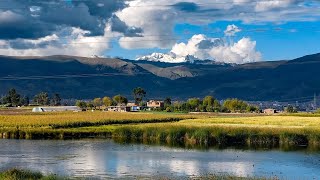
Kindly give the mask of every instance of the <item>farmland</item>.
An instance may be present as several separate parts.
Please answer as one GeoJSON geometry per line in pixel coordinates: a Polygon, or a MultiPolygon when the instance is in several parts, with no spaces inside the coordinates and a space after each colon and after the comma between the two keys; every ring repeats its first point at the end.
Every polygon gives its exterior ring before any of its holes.
{"type": "Polygon", "coordinates": [[[179,144],[195,146],[198,145],[204,146],[241,144],[252,145],[270,145],[274,146],[285,145],[300,145],[319,146],[320,142],[320,116],[305,114],[268,116],[256,114],[183,114],[159,113],[116,113],[96,111],[94,112],[63,112],[41,113],[32,113],[24,111],[16,114],[11,112],[7,114],[3,113],[0,116],[0,137],[5,138],[40,139],[55,139],[96,137],[111,138],[123,140],[148,143],[179,144]]]}

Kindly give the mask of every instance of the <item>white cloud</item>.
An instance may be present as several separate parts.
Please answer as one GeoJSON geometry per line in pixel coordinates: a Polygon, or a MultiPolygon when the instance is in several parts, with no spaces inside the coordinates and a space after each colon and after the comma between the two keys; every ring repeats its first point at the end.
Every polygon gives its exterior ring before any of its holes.
{"type": "Polygon", "coordinates": [[[224,32],[225,36],[234,36],[237,34],[235,33],[241,32],[241,29],[235,25],[233,23],[232,25],[228,25],[226,30],[224,32]]]}
{"type": "MultiPolygon", "coordinates": [[[[167,62],[175,63],[182,62],[190,61],[190,57],[192,58],[191,61],[194,59],[199,60],[213,60],[217,62],[232,63],[241,64],[245,63],[261,61],[262,57],[261,53],[256,50],[256,41],[253,41],[249,38],[241,38],[237,43],[227,42],[226,38],[209,38],[202,34],[198,34],[193,36],[187,43],[176,43],[168,54],[163,54],[155,53],[149,56],[145,56],[137,59],[140,60],[147,60],[167,62]]],[[[226,36],[230,36],[235,34],[239,28],[233,25],[229,25],[226,31],[226,36]]]]}
{"type": "Polygon", "coordinates": [[[91,32],[85,31],[79,28],[71,28],[70,34],[66,36],[60,37],[55,34],[34,40],[24,39],[15,40],[14,43],[23,44],[32,44],[28,46],[30,48],[18,48],[12,47],[12,41],[0,40],[0,54],[12,56],[36,56],[59,55],[65,55],[86,56],[86,57],[95,55],[102,56],[109,47],[109,43],[111,40],[111,34],[115,34],[110,31],[110,27],[108,25],[105,30],[106,32],[104,36],[87,36],[85,35],[91,32]],[[39,45],[47,43],[49,44],[43,47],[39,45]],[[53,41],[55,43],[49,43],[53,41]]]}
{"type": "MultiPolygon", "coordinates": [[[[0,24],[7,24],[8,27],[13,29],[20,27],[20,32],[11,34],[4,27],[2,35],[6,35],[8,40],[1,40],[0,47],[0,53],[6,55],[40,55],[63,54],[86,56],[97,55],[102,55],[110,48],[109,43],[112,35],[118,37],[119,33],[112,32],[109,26],[108,21],[114,14],[129,27],[136,28],[141,28],[143,37],[120,37],[119,42],[120,46],[127,49],[157,48],[168,49],[172,47],[171,51],[181,56],[191,54],[200,58],[213,58],[218,57],[224,61],[237,62],[236,58],[241,62],[259,60],[259,53],[255,53],[255,50],[250,50],[250,46],[255,48],[255,42],[249,39],[243,39],[238,42],[211,47],[205,47],[225,40],[221,39],[217,40],[200,35],[192,38],[188,42],[176,44],[178,38],[174,33],[174,29],[177,24],[185,24],[204,25],[220,21],[238,21],[251,24],[269,22],[273,23],[295,21],[311,21],[320,19],[319,10],[319,2],[311,1],[315,3],[306,3],[301,0],[265,0],[261,1],[241,0],[228,0],[224,1],[200,0],[189,1],[181,0],[126,0],[115,1],[99,0],[93,5],[89,2],[74,2],[74,7],[80,8],[67,8],[63,7],[52,10],[45,11],[47,7],[44,2],[34,3],[26,3],[18,1],[5,1],[0,3],[19,10],[0,10],[0,24]],[[12,39],[19,42],[33,44],[29,49],[16,48],[12,46],[12,39]],[[64,27],[73,29],[72,33],[66,34],[59,34],[59,31],[64,31],[64,27]],[[32,29],[33,24],[42,24],[38,28],[32,29]],[[19,7],[29,7],[25,12],[21,13],[22,9],[24,9],[19,7]],[[220,48],[223,53],[219,53],[211,48],[218,49],[220,48]],[[25,34],[29,30],[36,33],[25,34]],[[59,39],[46,39],[55,36],[59,39]],[[84,34],[91,33],[90,38],[84,34]],[[124,1],[128,6],[123,6],[124,1]],[[40,33],[42,29],[46,33],[40,33]],[[27,38],[25,39],[14,39],[16,38],[27,38]],[[30,23],[32,22],[42,22],[40,23],[30,23]],[[50,24],[55,26],[49,27],[50,24]],[[190,9],[185,5],[189,5],[190,9]],[[64,16],[67,12],[68,16],[64,16]],[[19,26],[15,24],[23,24],[19,26]],[[106,27],[105,31],[102,30],[106,27]]],[[[234,36],[241,30],[234,25],[230,25],[224,33],[227,36],[234,36]]],[[[53,1],[47,1],[48,5],[52,6],[53,1]]],[[[60,7],[59,2],[55,6],[60,7]]]]}
{"type": "MultiPolygon", "coordinates": [[[[166,49],[173,45],[177,41],[174,39],[173,28],[175,24],[176,14],[170,7],[162,6],[156,6],[153,4],[162,4],[161,2],[157,1],[129,1],[129,7],[122,10],[116,13],[117,16],[129,26],[143,28],[143,33],[141,34],[145,37],[124,37],[120,38],[119,42],[122,47],[127,49],[148,48],[161,48],[166,49]]],[[[165,4],[169,3],[164,3],[165,4]]]]}
{"type": "Polygon", "coordinates": [[[209,52],[209,53],[216,61],[228,63],[232,63],[241,64],[245,63],[261,61],[262,57],[261,53],[256,51],[256,42],[251,40],[250,38],[243,38],[234,44],[229,46],[224,46],[212,48],[209,52]]]}
{"type": "Polygon", "coordinates": [[[270,10],[276,8],[285,8],[291,5],[292,4],[298,2],[295,0],[269,0],[267,1],[263,0],[265,1],[260,1],[259,3],[259,1],[256,3],[255,10],[259,12],[260,11],[265,11],[270,10]]]}
{"type": "Polygon", "coordinates": [[[22,19],[21,15],[15,13],[9,10],[7,11],[0,11],[0,24],[9,23],[11,23],[16,21],[22,19]]]}
{"type": "MultiPolygon", "coordinates": [[[[189,1],[177,0],[133,0],[127,2],[128,7],[121,10],[116,13],[120,19],[130,26],[142,28],[144,37],[128,37],[120,39],[120,46],[127,49],[150,48],[161,48],[166,49],[174,44],[174,40],[169,40],[175,38],[173,31],[176,24],[182,23],[187,23],[197,25],[203,25],[219,21],[239,21],[250,24],[270,22],[275,23],[280,23],[292,21],[312,21],[320,18],[317,7],[301,5],[302,0],[266,0],[262,1],[240,0],[229,0],[221,2],[220,1],[202,0],[189,1]],[[192,8],[189,10],[180,6],[174,6],[183,4],[187,3],[192,4],[192,8]],[[166,6],[166,5],[176,4],[173,6],[166,6]],[[148,36],[153,34],[153,37],[148,36]]],[[[233,36],[241,30],[231,25],[229,30],[225,32],[227,36],[233,36]]]]}

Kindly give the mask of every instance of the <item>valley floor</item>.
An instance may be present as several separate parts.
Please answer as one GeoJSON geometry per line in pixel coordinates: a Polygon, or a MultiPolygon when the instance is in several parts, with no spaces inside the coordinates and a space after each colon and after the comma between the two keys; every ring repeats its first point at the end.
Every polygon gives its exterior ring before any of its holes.
{"type": "Polygon", "coordinates": [[[269,116],[258,114],[190,114],[168,113],[114,113],[97,111],[93,112],[63,112],[41,113],[32,113],[26,110],[0,110],[0,138],[33,139],[51,139],[84,138],[92,137],[99,138],[111,138],[121,141],[128,141],[146,143],[152,143],[173,145],[198,146],[209,146],[222,145],[227,146],[236,144],[254,146],[300,146],[319,147],[320,143],[320,115],[312,114],[273,115],[269,116]]]}

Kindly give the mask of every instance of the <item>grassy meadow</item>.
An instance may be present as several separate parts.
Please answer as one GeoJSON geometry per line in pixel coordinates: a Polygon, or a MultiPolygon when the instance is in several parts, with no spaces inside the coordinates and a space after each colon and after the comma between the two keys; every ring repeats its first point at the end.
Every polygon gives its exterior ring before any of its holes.
{"type": "Polygon", "coordinates": [[[247,145],[263,145],[272,146],[287,145],[320,146],[320,116],[308,114],[282,115],[273,115],[269,116],[258,114],[184,114],[158,113],[126,113],[104,112],[99,111],[91,112],[63,112],[41,113],[32,113],[28,111],[23,111],[19,113],[15,113],[11,112],[6,114],[2,111],[0,114],[0,138],[42,139],[63,139],[67,138],[110,137],[119,140],[149,143],[174,144],[181,144],[191,146],[199,145],[203,146],[226,145],[242,144],[247,145]]]}

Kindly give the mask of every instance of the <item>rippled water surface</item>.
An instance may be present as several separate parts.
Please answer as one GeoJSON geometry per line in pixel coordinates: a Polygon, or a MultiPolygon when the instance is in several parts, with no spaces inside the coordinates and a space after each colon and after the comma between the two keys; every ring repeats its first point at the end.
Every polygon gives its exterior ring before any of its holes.
{"type": "Polygon", "coordinates": [[[110,140],[73,140],[65,141],[43,140],[39,141],[27,140],[0,140],[0,170],[16,167],[26,169],[41,171],[45,173],[52,173],[64,176],[80,177],[113,178],[124,178],[141,176],[154,177],[152,176],[178,177],[197,176],[216,173],[226,173],[241,176],[254,176],[271,177],[276,176],[287,179],[315,179],[320,178],[320,153],[303,151],[286,152],[274,150],[266,151],[242,150],[229,149],[223,150],[208,150],[204,151],[196,150],[189,150],[178,148],[172,148],[160,146],[139,145],[127,144],[117,144],[110,140]]]}

